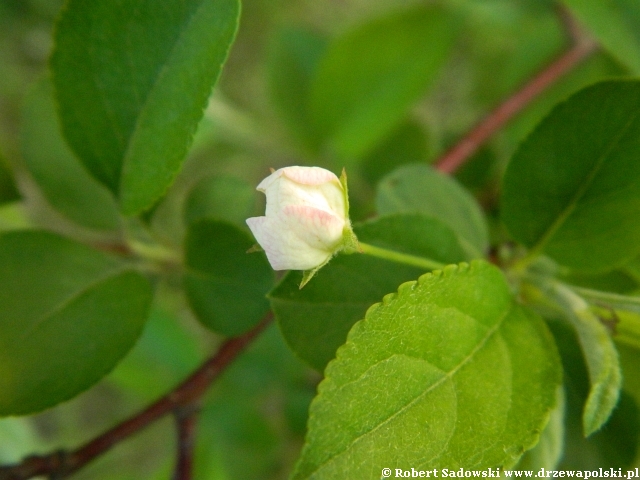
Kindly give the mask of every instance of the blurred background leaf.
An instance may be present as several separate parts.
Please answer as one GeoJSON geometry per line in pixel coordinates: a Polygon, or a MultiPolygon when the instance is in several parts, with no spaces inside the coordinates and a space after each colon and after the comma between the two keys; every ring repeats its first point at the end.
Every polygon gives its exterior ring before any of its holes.
{"type": "Polygon", "coordinates": [[[620,0],[603,2],[596,0],[562,0],[582,23],[592,32],[609,52],[623,64],[636,74],[640,74],[640,7],[637,2],[626,0],[620,0]]]}
{"type": "MultiPolygon", "coordinates": [[[[640,442],[640,420],[637,400],[631,396],[626,388],[621,395],[620,402],[608,424],[588,438],[584,437],[582,422],[582,409],[589,392],[589,379],[584,359],[576,335],[568,325],[559,321],[551,321],[550,325],[556,339],[562,359],[564,371],[564,385],[567,402],[565,432],[565,444],[564,453],[558,469],[575,469],[620,468],[625,469],[633,465],[640,442]]],[[[637,351],[633,352],[629,351],[629,362],[624,370],[625,377],[630,377],[630,384],[634,383],[637,377],[631,360],[637,357],[637,351]]]]}
{"type": "Polygon", "coordinates": [[[316,73],[309,88],[308,115],[318,139],[328,142],[329,149],[341,158],[357,157],[365,153],[399,123],[413,103],[418,100],[433,81],[446,60],[455,36],[455,17],[450,13],[437,7],[418,7],[376,19],[346,33],[330,43],[324,56],[319,60],[316,73]]]}
{"type": "Polygon", "coordinates": [[[246,228],[245,220],[257,213],[255,208],[256,202],[255,188],[245,181],[237,177],[227,176],[214,176],[203,178],[189,192],[185,206],[185,224],[191,225],[203,219],[218,220],[224,220],[246,228]]]}
{"type": "Polygon", "coordinates": [[[265,296],[274,284],[274,273],[262,252],[248,253],[247,251],[255,242],[251,236],[229,223],[211,220],[202,220],[191,225],[185,243],[185,257],[186,271],[184,280],[185,290],[191,306],[199,320],[206,326],[216,332],[226,336],[237,336],[247,331],[259,322],[269,310],[269,303],[265,296]]]}
{"type": "Polygon", "coordinates": [[[0,154],[0,204],[14,201],[20,198],[20,195],[18,191],[11,171],[6,163],[6,161],[0,154]]]}
{"type": "Polygon", "coordinates": [[[488,247],[488,228],[482,210],[473,197],[452,178],[426,165],[415,164],[402,167],[394,171],[382,179],[377,189],[376,206],[379,214],[400,213],[421,213],[438,219],[447,225],[455,232],[459,242],[465,249],[470,258],[481,258],[488,247]]]}
{"type": "MultiPolygon", "coordinates": [[[[376,183],[402,165],[431,162],[489,111],[567,48],[571,42],[554,0],[444,0],[428,8],[418,1],[309,0],[245,0],[238,33],[215,92],[198,125],[193,147],[167,194],[143,217],[142,225],[152,238],[180,252],[189,226],[203,219],[229,221],[244,230],[244,216],[259,215],[261,198],[253,188],[273,168],[294,164],[323,166],[338,172],[345,165],[349,175],[354,219],[367,220],[375,213],[376,183]],[[452,21],[456,27],[436,39],[435,30],[423,34],[431,39],[416,51],[394,52],[403,35],[383,45],[384,35],[375,25],[392,25],[397,32],[405,12],[433,10],[435,23],[452,21]],[[385,50],[406,80],[426,64],[417,59],[439,60],[420,79],[416,74],[412,97],[368,95],[379,77],[385,50]],[[330,104],[343,101],[357,112],[374,111],[384,122],[368,130],[366,113],[354,120],[332,114],[330,104]],[[366,58],[373,76],[360,78],[366,87],[350,95],[351,76],[366,58]],[[328,69],[330,51],[339,49],[346,60],[319,85],[320,68],[328,69]],[[347,41],[368,32],[373,48],[347,41]],[[337,134],[315,129],[324,117],[337,134]],[[333,89],[327,78],[341,83],[333,89]]],[[[203,405],[203,422],[199,432],[196,478],[281,479],[288,477],[302,445],[308,407],[320,377],[301,363],[289,349],[275,325],[224,376],[203,405]]],[[[155,285],[158,290],[150,320],[137,344],[117,368],[93,389],[57,407],[0,429],[0,451],[15,459],[30,453],[77,446],[136,411],[171,387],[214,350],[221,340],[195,319],[182,290],[181,277],[174,272],[155,285]]],[[[42,184],[35,185],[23,151],[25,128],[31,128],[30,151],[46,160],[56,139],[45,123],[47,109],[24,101],[32,85],[45,75],[52,44],[53,23],[63,2],[59,0],[0,0],[0,144],[13,181],[20,185],[21,200],[10,187],[10,202],[0,206],[0,230],[32,228],[39,225],[84,241],[87,233],[70,228],[56,202],[84,212],[76,222],[98,223],[107,210],[86,214],[95,199],[69,200],[83,182],[72,183],[49,199],[42,184]],[[29,121],[22,113],[31,107],[34,114],[29,121]],[[43,193],[53,208],[41,201],[43,193]]],[[[546,91],[485,145],[456,177],[486,209],[491,243],[509,238],[497,218],[500,178],[513,151],[554,106],[582,87],[606,78],[628,76],[634,69],[624,56],[635,48],[631,43],[618,51],[602,39],[604,46],[546,91]]],[[[613,411],[612,423],[586,441],[581,437],[580,414],[589,383],[583,369],[583,390],[578,399],[567,397],[564,464],[575,466],[627,465],[636,445],[634,410],[628,406],[638,379],[635,349],[619,346],[625,381],[620,408],[613,411]]],[[[76,476],[88,480],[167,479],[171,474],[175,454],[173,422],[168,418],[115,449],[76,476]]],[[[632,261],[605,275],[567,274],[566,282],[628,294],[638,290],[640,270],[632,261]]],[[[421,272],[412,270],[372,293],[346,321],[344,329],[363,316],[366,306],[397,288],[397,282],[416,278],[421,272]]],[[[632,31],[637,0],[614,0],[606,5],[619,10],[632,31]]],[[[376,282],[394,270],[382,262],[363,280],[376,282]]],[[[565,357],[567,378],[583,360],[565,357]]],[[[595,27],[583,22],[586,34],[603,39],[595,27]]],[[[327,278],[324,285],[345,281],[340,272],[327,278]]],[[[139,230],[124,222],[124,240],[139,230]]],[[[112,82],[118,92],[131,82],[127,79],[112,82]]],[[[99,59],[105,68],[113,61],[109,52],[99,59]]],[[[176,120],[169,115],[155,119],[170,124],[176,120]]],[[[290,276],[291,290],[298,289],[295,274],[290,276]]],[[[183,86],[178,95],[188,97],[191,89],[183,86]]],[[[381,84],[393,92],[389,77],[381,84]]],[[[440,233],[442,224],[434,221],[432,228],[440,233]]],[[[332,358],[337,342],[323,358],[332,358]]],[[[71,90],[78,104],[85,98],[71,90]]],[[[328,268],[341,266],[339,257],[328,268]]],[[[88,3],[87,9],[107,7],[88,3]]],[[[118,97],[127,108],[128,97],[118,97]]]]}
{"type": "Polygon", "coordinates": [[[380,180],[396,168],[404,164],[426,163],[430,156],[430,147],[427,133],[422,125],[414,119],[409,119],[399,125],[370,152],[364,156],[359,166],[360,174],[368,181],[371,186],[376,186],[380,180]]]}
{"type": "Polygon", "coordinates": [[[29,172],[38,184],[47,200],[51,205],[74,222],[89,228],[101,230],[116,230],[120,228],[120,218],[115,198],[105,187],[92,177],[69,148],[62,135],[53,97],[53,88],[49,79],[44,78],[33,86],[25,101],[22,123],[22,153],[29,172]]]}
{"type": "Polygon", "coordinates": [[[323,37],[315,32],[299,28],[284,28],[276,34],[272,42],[268,58],[268,78],[270,95],[291,132],[303,146],[313,146],[315,141],[307,108],[310,84],[315,75],[319,61],[325,52],[328,41],[323,37]]]}

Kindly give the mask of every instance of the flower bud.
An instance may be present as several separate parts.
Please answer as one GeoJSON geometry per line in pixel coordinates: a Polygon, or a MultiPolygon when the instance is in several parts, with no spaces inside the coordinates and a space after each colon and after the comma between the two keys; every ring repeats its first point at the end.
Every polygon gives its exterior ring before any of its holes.
{"type": "Polygon", "coordinates": [[[275,171],[258,185],[257,190],[266,193],[266,216],[247,218],[247,223],[258,242],[265,252],[270,263],[274,270],[314,270],[309,277],[330,260],[333,255],[342,250],[351,253],[357,250],[357,241],[352,231],[348,213],[348,202],[345,172],[340,179],[330,171],[317,167],[292,166],[275,171]]]}

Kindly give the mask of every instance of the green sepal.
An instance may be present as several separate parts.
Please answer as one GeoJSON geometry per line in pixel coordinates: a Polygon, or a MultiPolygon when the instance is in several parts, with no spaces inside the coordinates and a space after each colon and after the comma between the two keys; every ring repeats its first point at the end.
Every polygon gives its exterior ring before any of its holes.
{"type": "Polygon", "coordinates": [[[358,252],[361,252],[357,237],[353,231],[350,220],[349,211],[349,207],[348,186],[346,170],[343,168],[341,173],[340,180],[344,193],[346,226],[343,231],[343,237],[341,246],[335,251],[340,253],[350,254],[358,252]]]}
{"type": "Polygon", "coordinates": [[[247,254],[252,253],[262,252],[265,250],[257,243],[256,243],[250,247],[246,252],[247,254]]]}
{"type": "Polygon", "coordinates": [[[343,233],[342,246],[336,251],[345,254],[362,253],[361,247],[349,221],[349,224],[344,228],[343,233]]]}
{"type": "Polygon", "coordinates": [[[301,282],[299,286],[299,289],[301,289],[314,277],[316,273],[328,263],[333,257],[329,257],[328,259],[318,266],[312,269],[303,271],[303,276],[301,282]]]}
{"type": "Polygon", "coordinates": [[[346,220],[347,219],[349,219],[349,206],[348,187],[346,169],[343,167],[339,180],[344,192],[345,208],[345,212],[344,212],[346,220]]]}

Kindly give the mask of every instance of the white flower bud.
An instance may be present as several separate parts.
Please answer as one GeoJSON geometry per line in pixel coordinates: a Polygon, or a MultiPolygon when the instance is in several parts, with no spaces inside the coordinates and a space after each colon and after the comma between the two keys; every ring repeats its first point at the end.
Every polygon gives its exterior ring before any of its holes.
{"type": "Polygon", "coordinates": [[[292,166],[277,170],[259,184],[257,190],[265,193],[267,202],[265,216],[246,219],[247,223],[258,242],[264,250],[271,265],[274,270],[312,270],[323,266],[339,250],[355,251],[358,242],[352,232],[348,214],[348,203],[345,175],[340,179],[330,171],[317,167],[292,166]]]}

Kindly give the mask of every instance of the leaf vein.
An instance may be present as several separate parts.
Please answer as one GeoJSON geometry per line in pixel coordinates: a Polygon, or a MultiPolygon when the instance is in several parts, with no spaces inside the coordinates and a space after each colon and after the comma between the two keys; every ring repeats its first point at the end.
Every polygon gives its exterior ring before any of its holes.
{"type": "Polygon", "coordinates": [[[130,268],[124,264],[113,269],[108,270],[104,275],[101,275],[78,290],[72,293],[68,298],[64,299],[59,303],[55,305],[34,322],[25,330],[17,341],[22,341],[39,329],[56,314],[62,311],[76,300],[86,293],[106,280],[129,269],[130,268]]]}
{"type": "Polygon", "coordinates": [[[533,257],[542,251],[544,247],[562,226],[575,209],[580,200],[591,186],[592,183],[608,157],[617,146],[627,133],[640,114],[640,111],[634,114],[624,126],[619,133],[609,144],[597,160],[594,166],[587,176],[584,182],[576,191],[565,208],[543,234],[538,242],[531,250],[528,257],[533,257]]]}
{"type": "Polygon", "coordinates": [[[345,448],[340,451],[333,454],[309,473],[309,477],[336,458],[345,453],[349,447],[354,445],[365,437],[373,433],[391,421],[396,417],[411,407],[429,393],[446,381],[450,379],[463,367],[485,346],[488,341],[499,329],[504,321],[512,310],[514,305],[513,302],[498,320],[495,325],[488,329],[485,335],[464,359],[455,367],[417,396],[401,408],[396,411],[386,419],[381,422],[373,428],[359,435],[345,448]]]}
{"type": "Polygon", "coordinates": [[[128,158],[129,152],[132,144],[132,140],[135,136],[140,127],[140,120],[145,109],[148,103],[149,98],[167,72],[169,64],[172,64],[175,59],[175,52],[177,48],[182,42],[184,33],[189,31],[189,25],[198,17],[201,10],[206,5],[207,1],[201,1],[197,7],[184,19],[182,23],[183,27],[178,34],[162,64],[159,69],[151,86],[148,90],[141,104],[141,107],[136,118],[134,126],[129,136],[128,142],[123,157],[123,161],[128,158]]]}

